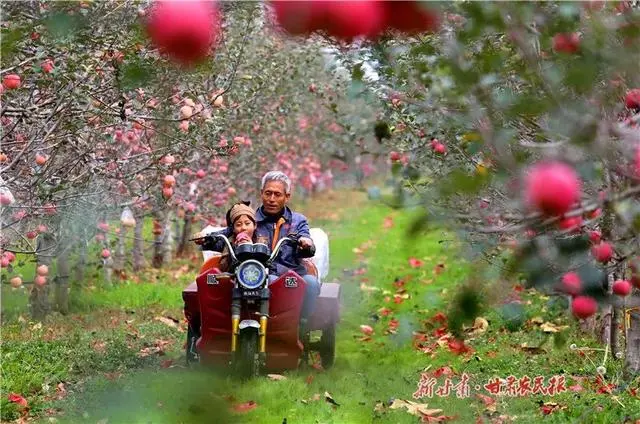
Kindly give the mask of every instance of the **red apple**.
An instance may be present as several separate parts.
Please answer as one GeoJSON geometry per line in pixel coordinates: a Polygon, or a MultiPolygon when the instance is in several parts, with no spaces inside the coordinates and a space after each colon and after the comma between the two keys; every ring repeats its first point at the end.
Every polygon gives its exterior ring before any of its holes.
{"type": "Polygon", "coordinates": [[[424,7],[425,2],[411,1],[384,1],[386,12],[387,25],[391,28],[409,34],[416,34],[424,32],[434,32],[438,30],[440,26],[440,15],[434,11],[424,7]]]}
{"type": "Polygon", "coordinates": [[[324,24],[324,28],[331,35],[340,39],[349,41],[358,36],[364,36],[368,38],[375,38],[383,31],[386,18],[386,12],[383,3],[373,0],[345,0],[347,1],[326,2],[327,14],[327,18],[324,24]]]}
{"type": "Polygon", "coordinates": [[[111,255],[109,249],[103,249],[101,253],[102,258],[106,259],[110,257],[111,255]]]}
{"type": "Polygon", "coordinates": [[[580,47],[580,39],[579,34],[574,32],[575,33],[562,33],[556,34],[553,38],[553,49],[557,52],[571,54],[577,53],[580,47]]]}
{"type": "Polygon", "coordinates": [[[164,187],[162,191],[162,193],[165,198],[169,198],[173,196],[173,189],[170,187],[164,187]]]}
{"type": "Polygon", "coordinates": [[[567,272],[562,278],[562,283],[561,287],[562,291],[573,296],[576,296],[580,294],[582,290],[582,283],[580,278],[577,273],[573,272],[567,272]]]}
{"type": "Polygon", "coordinates": [[[53,71],[54,67],[53,62],[51,59],[48,59],[41,63],[41,69],[42,69],[44,73],[50,73],[53,71]]]}
{"type": "Polygon", "coordinates": [[[399,152],[393,151],[389,153],[389,157],[391,161],[396,162],[400,160],[401,159],[401,155],[399,152]]]}
{"type": "Polygon", "coordinates": [[[204,178],[206,175],[206,171],[203,169],[199,169],[196,173],[196,177],[200,179],[204,178]]]}
{"type": "Polygon", "coordinates": [[[210,49],[216,40],[219,32],[219,13],[217,9],[217,2],[197,1],[182,2],[172,1],[157,1],[151,9],[146,27],[152,41],[161,51],[182,64],[189,65],[202,61],[209,53],[210,49]]]}
{"type": "Polygon", "coordinates": [[[640,109],[640,88],[636,88],[628,91],[625,96],[625,106],[630,109],[640,109]]]}
{"type": "Polygon", "coordinates": [[[180,108],[180,119],[190,119],[193,114],[193,109],[191,106],[185,105],[180,108]]]}
{"type": "Polygon", "coordinates": [[[591,316],[597,312],[597,304],[596,300],[591,297],[587,296],[578,296],[573,299],[572,304],[572,309],[573,315],[580,319],[584,319],[591,316]]]}
{"type": "Polygon", "coordinates": [[[526,179],[526,186],[525,191],[526,201],[530,207],[535,208],[547,215],[560,215],[566,213],[575,202],[579,200],[581,184],[577,174],[570,166],[561,162],[544,162],[535,165],[531,168],[526,179]]]}
{"type": "Polygon", "coordinates": [[[42,275],[37,275],[34,279],[34,284],[41,287],[45,285],[47,281],[46,277],[42,275]]]}
{"type": "Polygon", "coordinates": [[[163,180],[163,183],[164,187],[172,187],[175,185],[176,181],[174,176],[172,175],[166,175],[163,180]]]}
{"type": "Polygon", "coordinates": [[[47,232],[48,229],[46,225],[42,224],[39,224],[36,230],[39,234],[47,232]]]}
{"type": "Polygon", "coordinates": [[[576,217],[571,217],[565,218],[559,221],[558,226],[563,230],[579,230],[581,225],[582,225],[582,218],[579,216],[574,216],[576,217]]]}
{"type": "Polygon", "coordinates": [[[47,162],[47,157],[39,153],[37,155],[36,153],[35,161],[37,165],[42,166],[47,162]]]}
{"type": "Polygon", "coordinates": [[[437,143],[433,148],[434,152],[438,154],[442,154],[446,153],[447,150],[445,145],[441,143],[437,143]]]}
{"type": "Polygon", "coordinates": [[[591,252],[594,257],[597,261],[602,263],[606,263],[610,261],[613,255],[613,248],[610,243],[604,242],[600,242],[600,243],[592,247],[591,252]]]}
{"type": "Polygon", "coordinates": [[[7,74],[3,79],[2,83],[5,88],[10,90],[19,88],[21,85],[21,79],[19,75],[13,74],[7,74]]]}
{"type": "Polygon", "coordinates": [[[37,274],[40,275],[44,276],[48,275],[49,271],[48,266],[44,264],[42,264],[38,266],[36,270],[37,274]]]}
{"type": "Polygon", "coordinates": [[[6,268],[10,265],[10,261],[9,260],[6,256],[2,256],[1,258],[0,256],[0,267],[2,268],[6,268]]]}
{"type": "Polygon", "coordinates": [[[601,239],[601,232],[596,230],[591,230],[593,231],[589,231],[589,238],[592,243],[596,244],[600,243],[601,239]]]}
{"type": "Polygon", "coordinates": [[[37,237],[38,233],[35,231],[30,231],[26,233],[26,237],[29,239],[35,239],[37,237]]]}
{"type": "Polygon", "coordinates": [[[105,222],[99,222],[97,226],[101,231],[108,232],[109,230],[109,224],[105,222]]]}
{"type": "Polygon", "coordinates": [[[632,290],[632,286],[630,282],[625,280],[618,280],[613,283],[612,288],[613,293],[620,296],[626,296],[630,294],[632,290]]]}
{"type": "Polygon", "coordinates": [[[13,288],[17,288],[21,286],[22,284],[22,279],[19,277],[17,276],[10,279],[10,283],[13,288]]]}

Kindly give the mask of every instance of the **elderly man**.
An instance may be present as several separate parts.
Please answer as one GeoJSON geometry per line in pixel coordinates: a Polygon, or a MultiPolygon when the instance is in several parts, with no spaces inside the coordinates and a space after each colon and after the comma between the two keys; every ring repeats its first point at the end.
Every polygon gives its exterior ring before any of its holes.
{"type": "MultiPolygon", "coordinates": [[[[298,249],[300,254],[296,254],[296,250],[293,246],[285,245],[281,247],[281,252],[269,271],[270,282],[274,281],[281,275],[290,269],[302,276],[306,284],[304,300],[301,313],[301,332],[305,332],[307,320],[315,305],[316,300],[320,292],[320,287],[318,279],[307,271],[300,258],[311,256],[314,249],[313,241],[310,236],[309,227],[306,217],[299,213],[292,211],[287,205],[291,197],[291,182],[288,176],[279,171],[272,171],[265,174],[262,179],[261,190],[261,197],[262,205],[256,211],[256,221],[257,227],[254,234],[256,242],[266,244],[273,249],[279,240],[290,233],[296,233],[300,236],[298,249]]],[[[217,250],[208,246],[202,246],[206,250],[217,250]]],[[[222,234],[231,235],[228,228],[222,234]]]]}

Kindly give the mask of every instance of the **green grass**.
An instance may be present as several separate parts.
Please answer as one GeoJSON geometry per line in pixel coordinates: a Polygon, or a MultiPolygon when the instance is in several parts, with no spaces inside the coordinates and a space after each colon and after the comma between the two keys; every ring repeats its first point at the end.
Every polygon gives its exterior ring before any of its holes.
{"type": "MultiPolygon", "coordinates": [[[[149,274],[159,277],[156,281],[127,282],[108,289],[97,287],[77,294],[73,306],[84,313],[67,317],[55,316],[38,330],[36,323],[18,322],[3,327],[3,392],[21,393],[29,400],[32,412],[46,417],[48,408],[56,408],[58,422],[97,422],[108,418],[108,423],[224,423],[281,423],[285,417],[289,423],[417,423],[418,417],[383,406],[393,399],[413,400],[422,371],[448,366],[457,374],[451,380],[458,382],[462,373],[469,375],[472,386],[485,384],[492,377],[545,375],[545,382],[555,374],[567,375],[567,387],[576,383],[568,376],[588,376],[592,381],[603,354],[597,351],[582,357],[567,347],[571,342],[581,346],[597,346],[592,339],[579,337],[575,324],[553,300],[534,292],[520,292],[521,300],[527,304],[517,323],[508,322],[499,303],[487,305],[482,315],[490,323],[485,333],[466,338],[474,353],[457,356],[445,346],[435,348],[432,355],[413,348],[413,332],[428,332],[428,343],[435,342],[428,319],[438,312],[449,313],[447,304],[471,275],[482,280],[476,268],[462,258],[449,233],[436,229],[413,241],[404,236],[414,213],[394,212],[385,207],[360,203],[342,212],[339,220],[316,217],[313,222],[330,232],[332,278],[342,283],[343,312],[338,334],[336,364],[327,372],[309,368],[285,373],[286,380],[277,381],[261,378],[245,383],[203,370],[194,371],[182,368],[183,323],[179,329],[157,320],[159,316],[182,318],[180,291],[191,275],[149,274]],[[558,343],[530,319],[536,316],[558,325],[568,325],[566,344],[558,343]],[[231,404],[254,401],[258,407],[245,413],[228,413],[231,404]],[[153,354],[140,358],[139,351],[154,347],[159,340],[168,342],[163,355],[153,354]],[[407,298],[395,304],[395,278],[404,278],[407,298]],[[63,380],[67,393],[60,401],[55,398],[55,386],[63,380]],[[364,340],[359,325],[371,325],[375,331],[369,340],[364,340]],[[544,354],[527,353],[520,347],[524,343],[546,350],[544,354]],[[412,256],[424,262],[421,267],[411,268],[408,261],[412,256]],[[399,323],[394,334],[385,334],[393,318],[399,323]],[[324,400],[324,393],[328,391],[340,406],[334,406],[324,400]],[[390,215],[394,223],[390,229],[382,225],[390,215]],[[444,271],[436,276],[434,266],[444,264],[444,271]],[[169,369],[161,367],[167,359],[174,361],[169,369]],[[361,290],[362,282],[378,290],[361,290]],[[392,312],[387,316],[380,312],[383,307],[392,312]]],[[[489,411],[475,394],[488,392],[471,388],[471,397],[459,399],[454,395],[419,400],[465,424],[506,414],[517,422],[622,422],[625,417],[640,418],[637,398],[633,400],[619,378],[620,365],[608,360],[606,380],[623,389],[613,393],[624,407],[610,395],[597,393],[584,382],[585,391],[569,391],[554,396],[496,397],[495,412],[489,411]],[[539,405],[552,401],[565,408],[543,417],[539,405]]],[[[511,294],[511,285],[486,281],[482,289],[499,297],[511,294]]],[[[18,409],[2,400],[3,419],[17,418],[18,409]]]]}

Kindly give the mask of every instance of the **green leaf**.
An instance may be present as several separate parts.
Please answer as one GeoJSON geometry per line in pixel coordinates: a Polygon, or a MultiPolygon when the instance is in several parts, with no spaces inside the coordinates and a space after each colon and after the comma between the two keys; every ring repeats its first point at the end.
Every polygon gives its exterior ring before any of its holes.
{"type": "Polygon", "coordinates": [[[444,196],[450,196],[454,194],[471,194],[476,193],[484,186],[486,181],[474,175],[469,175],[464,169],[455,169],[446,176],[440,189],[441,194],[444,196]]]}
{"type": "Polygon", "coordinates": [[[61,39],[73,38],[77,33],[86,23],[84,17],[77,15],[72,15],[62,12],[56,12],[47,19],[45,23],[48,31],[54,39],[63,40],[61,39]]]}
{"type": "Polygon", "coordinates": [[[147,86],[154,78],[155,70],[151,63],[143,60],[134,60],[127,63],[121,68],[120,86],[124,91],[147,86]]]}
{"type": "Polygon", "coordinates": [[[2,58],[5,63],[9,63],[14,55],[18,48],[18,43],[24,39],[27,36],[29,28],[27,27],[19,27],[11,29],[2,28],[0,35],[0,53],[2,58]]]}
{"type": "Polygon", "coordinates": [[[362,69],[362,62],[360,62],[353,67],[352,72],[352,80],[361,82],[364,75],[364,71],[362,69]]]}

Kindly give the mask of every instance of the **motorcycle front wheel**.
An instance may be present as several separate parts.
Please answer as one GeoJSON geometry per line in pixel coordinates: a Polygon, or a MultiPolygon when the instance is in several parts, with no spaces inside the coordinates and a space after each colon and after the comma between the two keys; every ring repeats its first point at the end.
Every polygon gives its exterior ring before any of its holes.
{"type": "Polygon", "coordinates": [[[254,328],[249,328],[242,330],[239,336],[238,350],[236,353],[236,373],[242,380],[250,379],[259,375],[260,371],[260,364],[258,352],[258,345],[259,337],[258,330],[254,328]]]}

